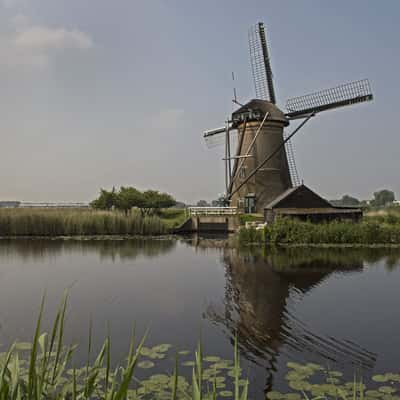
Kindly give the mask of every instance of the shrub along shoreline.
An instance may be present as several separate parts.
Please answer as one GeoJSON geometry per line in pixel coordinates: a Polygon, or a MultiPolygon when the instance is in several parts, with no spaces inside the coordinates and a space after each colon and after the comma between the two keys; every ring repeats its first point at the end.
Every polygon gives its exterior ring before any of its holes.
{"type": "Polygon", "coordinates": [[[273,224],[268,225],[263,229],[257,230],[253,228],[248,229],[242,228],[238,235],[239,244],[260,243],[264,243],[273,245],[310,246],[377,246],[400,246],[400,223],[396,219],[391,223],[386,221],[382,221],[371,218],[367,218],[359,223],[339,221],[318,224],[285,218],[281,218],[276,220],[273,224]]]}

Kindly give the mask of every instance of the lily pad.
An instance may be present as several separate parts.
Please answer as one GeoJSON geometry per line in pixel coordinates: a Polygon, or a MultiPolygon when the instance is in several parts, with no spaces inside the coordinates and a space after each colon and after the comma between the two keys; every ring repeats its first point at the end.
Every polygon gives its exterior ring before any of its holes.
{"type": "Polygon", "coordinates": [[[380,392],[376,390],[367,390],[365,393],[366,396],[371,397],[380,397],[382,396],[382,392],[380,392]]]}
{"type": "Polygon", "coordinates": [[[300,380],[292,380],[294,381],[289,381],[288,385],[291,389],[301,391],[310,389],[310,384],[307,382],[300,380]]]}
{"type": "Polygon", "coordinates": [[[382,382],[386,382],[388,381],[388,377],[385,375],[374,375],[372,378],[373,381],[381,383],[382,382]]]}
{"type": "Polygon", "coordinates": [[[173,346],[170,344],[159,344],[161,345],[154,346],[152,349],[153,352],[162,353],[166,352],[173,346]]]}
{"type": "Polygon", "coordinates": [[[232,391],[226,390],[224,391],[219,392],[219,395],[222,397],[232,397],[233,395],[232,391]]]}
{"type": "Polygon", "coordinates": [[[288,400],[301,400],[302,398],[302,396],[300,394],[296,393],[289,393],[285,395],[284,398],[288,400]]]}
{"type": "Polygon", "coordinates": [[[152,354],[152,349],[143,346],[140,351],[140,354],[143,356],[150,356],[151,352],[152,354]]]}
{"type": "Polygon", "coordinates": [[[15,346],[16,349],[22,351],[28,351],[32,349],[32,344],[27,342],[17,342],[15,346]]]}
{"type": "Polygon", "coordinates": [[[285,396],[280,392],[276,391],[271,391],[267,393],[266,397],[270,400],[276,400],[281,399],[285,396]]]}
{"type": "Polygon", "coordinates": [[[332,377],[328,377],[326,380],[328,383],[333,384],[339,384],[340,382],[340,380],[336,378],[332,377]]]}
{"type": "Polygon", "coordinates": [[[288,362],[287,365],[288,368],[296,369],[301,368],[304,366],[298,363],[292,362],[288,362]]]}
{"type": "Polygon", "coordinates": [[[152,368],[156,365],[151,361],[147,360],[143,361],[142,361],[138,363],[138,367],[143,369],[147,369],[152,368]]]}
{"type": "Polygon", "coordinates": [[[216,356],[208,356],[204,358],[204,361],[209,362],[216,363],[220,361],[221,359],[220,357],[216,356]]]}
{"type": "Polygon", "coordinates": [[[192,366],[192,368],[195,364],[194,361],[185,361],[187,362],[183,362],[182,365],[183,366],[188,366],[186,367],[192,366]]]}
{"type": "Polygon", "coordinates": [[[191,351],[186,350],[182,350],[177,353],[180,355],[185,356],[191,353],[189,352],[191,351]]]}
{"type": "Polygon", "coordinates": [[[383,386],[378,388],[378,391],[386,394],[391,394],[396,392],[396,389],[390,386],[383,386]]]}

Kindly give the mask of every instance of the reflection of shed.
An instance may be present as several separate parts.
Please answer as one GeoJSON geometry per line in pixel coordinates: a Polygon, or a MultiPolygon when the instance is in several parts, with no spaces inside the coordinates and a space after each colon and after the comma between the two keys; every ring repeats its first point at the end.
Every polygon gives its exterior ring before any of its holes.
{"type": "Polygon", "coordinates": [[[301,185],[287,190],[266,206],[264,211],[266,222],[273,222],[277,216],[283,216],[295,218],[302,220],[308,220],[312,222],[319,222],[337,220],[344,220],[359,221],[362,216],[362,211],[360,208],[338,207],[334,206],[326,200],[321,197],[304,185],[301,185]]]}

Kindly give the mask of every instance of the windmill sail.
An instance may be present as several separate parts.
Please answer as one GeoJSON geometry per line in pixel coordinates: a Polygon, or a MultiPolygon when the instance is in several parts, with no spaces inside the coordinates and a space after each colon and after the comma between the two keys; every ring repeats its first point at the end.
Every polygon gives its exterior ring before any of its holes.
{"type": "MultiPolygon", "coordinates": [[[[259,23],[249,29],[248,35],[250,55],[251,65],[256,95],[257,99],[267,100],[276,105],[276,97],[273,82],[273,77],[270,59],[270,54],[264,25],[263,23],[259,23]]],[[[293,146],[292,142],[289,140],[285,145],[286,152],[288,161],[290,174],[293,186],[299,186],[300,182],[295,161],[293,146]]]]}
{"type": "Polygon", "coordinates": [[[372,100],[373,97],[370,85],[368,80],[365,79],[341,85],[337,87],[298,97],[287,100],[286,107],[288,111],[286,115],[290,118],[300,118],[309,114],[313,114],[328,110],[372,100]]]}
{"type": "Polygon", "coordinates": [[[276,104],[276,98],[273,83],[273,76],[271,67],[268,47],[264,25],[263,23],[258,23],[249,30],[248,36],[249,40],[250,57],[256,96],[257,98],[269,101],[274,104],[276,104]]]}

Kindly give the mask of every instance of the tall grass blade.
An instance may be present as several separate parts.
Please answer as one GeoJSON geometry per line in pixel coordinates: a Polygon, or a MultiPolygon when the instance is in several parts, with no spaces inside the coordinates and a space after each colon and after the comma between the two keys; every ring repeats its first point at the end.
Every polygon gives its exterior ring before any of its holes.
{"type": "Polygon", "coordinates": [[[45,295],[44,293],[41,303],[34,336],[30,356],[30,361],[28,377],[28,385],[27,389],[28,399],[32,400],[39,397],[36,391],[37,386],[36,373],[36,368],[37,354],[38,344],[40,332],[45,300],[45,295]]]}
{"type": "Polygon", "coordinates": [[[177,396],[178,380],[178,353],[176,353],[175,360],[175,365],[173,379],[173,383],[171,396],[171,400],[177,400],[177,396]]]}
{"type": "Polygon", "coordinates": [[[52,385],[54,385],[57,374],[57,370],[59,366],[59,362],[61,353],[63,346],[64,324],[65,320],[66,306],[67,308],[68,293],[66,290],[64,293],[62,305],[60,318],[57,347],[55,360],[54,362],[54,366],[52,380],[52,385]]]}
{"type": "MultiPolygon", "coordinates": [[[[133,373],[135,367],[141,351],[148,334],[148,331],[146,331],[137,348],[134,352],[134,345],[135,344],[131,343],[130,357],[129,355],[127,366],[123,373],[122,378],[121,384],[114,398],[116,400],[120,400],[124,399],[127,395],[129,385],[132,379],[133,373]]],[[[133,336],[132,341],[135,340],[133,336]]]]}

